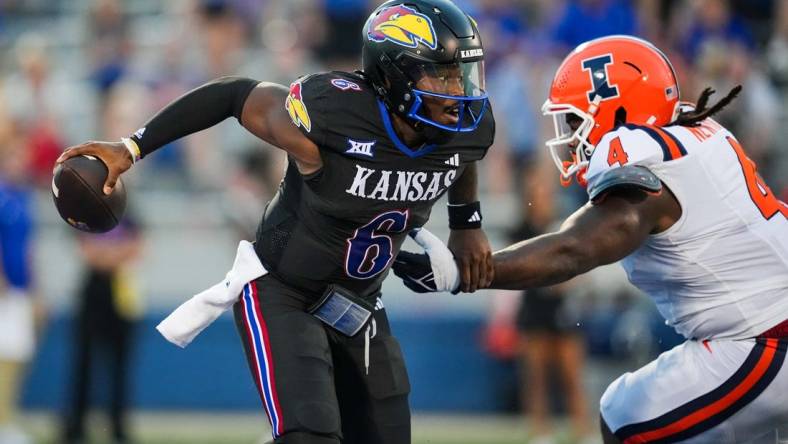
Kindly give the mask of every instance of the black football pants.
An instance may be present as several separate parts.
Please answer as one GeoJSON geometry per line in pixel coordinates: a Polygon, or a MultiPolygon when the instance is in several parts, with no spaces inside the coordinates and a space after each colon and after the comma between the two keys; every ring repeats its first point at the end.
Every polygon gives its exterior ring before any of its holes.
{"type": "Polygon", "coordinates": [[[269,275],[248,284],[234,308],[235,319],[252,375],[272,427],[276,444],[410,444],[410,414],[408,400],[410,385],[399,344],[391,334],[385,310],[379,302],[368,331],[363,330],[352,339],[337,332],[306,312],[309,298],[269,275]]]}

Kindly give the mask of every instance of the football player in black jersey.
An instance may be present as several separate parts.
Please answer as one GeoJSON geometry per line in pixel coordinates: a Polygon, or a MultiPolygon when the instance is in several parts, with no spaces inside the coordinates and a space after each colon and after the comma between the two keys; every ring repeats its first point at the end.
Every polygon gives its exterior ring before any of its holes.
{"type": "Polygon", "coordinates": [[[236,320],[253,376],[270,421],[276,443],[317,443],[401,444],[410,443],[409,382],[399,345],[391,334],[380,296],[380,286],[407,233],[425,224],[434,203],[448,190],[451,236],[448,244],[461,264],[462,290],[469,291],[488,286],[493,279],[490,249],[481,227],[481,214],[476,192],[477,164],[494,140],[494,119],[484,89],[483,49],[476,23],[449,0],[391,0],[374,10],[363,29],[363,71],[319,73],[298,78],[290,87],[243,78],[225,77],[201,86],[168,105],[130,137],[118,142],[90,142],[67,150],[59,161],[84,153],[100,157],[110,169],[104,192],[109,192],[119,176],[141,158],[173,140],[211,126],[233,115],[251,133],[288,153],[288,169],[276,195],[267,206],[258,229],[255,249],[268,274],[247,285],[235,308],[236,320]]]}

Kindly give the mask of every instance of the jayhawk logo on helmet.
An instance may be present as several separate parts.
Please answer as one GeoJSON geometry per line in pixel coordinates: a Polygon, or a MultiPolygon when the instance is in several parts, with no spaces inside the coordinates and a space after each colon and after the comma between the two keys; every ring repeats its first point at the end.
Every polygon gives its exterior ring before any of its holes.
{"type": "Polygon", "coordinates": [[[382,42],[387,40],[400,45],[412,48],[417,47],[419,43],[423,43],[432,49],[437,49],[437,40],[434,28],[429,17],[403,5],[396,5],[383,10],[371,22],[367,32],[368,38],[373,41],[382,42]]]}
{"type": "Polygon", "coordinates": [[[285,106],[294,124],[298,127],[303,127],[307,132],[311,132],[311,122],[306,105],[303,100],[302,95],[302,85],[300,81],[291,84],[290,87],[289,94],[286,100],[285,106]]]}

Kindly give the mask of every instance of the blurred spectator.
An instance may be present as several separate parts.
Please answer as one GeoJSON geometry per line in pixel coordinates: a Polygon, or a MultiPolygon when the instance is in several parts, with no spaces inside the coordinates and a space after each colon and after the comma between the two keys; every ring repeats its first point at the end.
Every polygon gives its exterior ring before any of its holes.
{"type": "Polygon", "coordinates": [[[702,89],[709,86],[723,94],[739,83],[744,86],[740,100],[714,118],[735,133],[751,158],[762,167],[758,171],[768,180],[781,175],[779,170],[775,171],[771,166],[779,163],[774,157],[780,153],[773,148],[781,114],[780,103],[774,88],[755,62],[756,56],[750,32],[739,17],[735,15],[727,1],[704,0],[695,2],[688,31],[684,41],[683,50],[692,66],[690,87],[682,91],[683,99],[694,101],[702,89]]]}
{"type": "Polygon", "coordinates": [[[767,43],[773,31],[774,23],[774,15],[780,3],[784,3],[784,0],[731,0],[731,8],[741,19],[744,25],[750,32],[757,48],[763,48],[767,43]]]}
{"type": "Polygon", "coordinates": [[[197,77],[192,78],[197,84],[221,76],[235,73],[242,60],[245,40],[243,24],[234,5],[229,0],[200,0],[197,11],[196,24],[199,30],[199,54],[193,54],[197,57],[192,61],[197,69],[193,72],[197,77]]]}
{"type": "MultiPolygon", "coordinates": [[[[506,291],[496,293],[485,337],[486,347],[494,356],[506,359],[515,358],[521,363],[522,377],[520,384],[520,398],[530,423],[529,432],[532,436],[531,444],[554,442],[556,435],[555,422],[551,417],[552,402],[554,398],[552,388],[556,382],[562,387],[561,398],[569,416],[571,427],[571,442],[590,442],[594,429],[591,424],[583,382],[583,373],[585,365],[585,350],[584,339],[580,333],[577,310],[578,304],[570,300],[575,281],[560,285],[530,290],[522,294],[519,303],[506,295],[518,293],[506,291]],[[553,381],[552,374],[558,375],[560,381],[553,381]]],[[[511,240],[515,242],[534,237],[551,230],[556,218],[558,210],[553,188],[542,173],[535,173],[526,178],[531,200],[525,220],[511,232],[511,240]]]]}
{"type": "Polygon", "coordinates": [[[781,90],[784,94],[788,88],[788,2],[783,1],[777,6],[774,31],[768,44],[766,55],[766,61],[773,81],[781,90]]]}
{"type": "Polygon", "coordinates": [[[16,424],[17,406],[26,365],[33,355],[34,345],[34,324],[33,273],[31,266],[32,240],[33,236],[32,191],[29,182],[29,153],[20,139],[15,137],[8,122],[0,111],[0,268],[0,367],[0,444],[24,444],[33,442],[16,424]]]}
{"type": "Polygon", "coordinates": [[[558,53],[565,53],[585,41],[607,35],[618,34],[638,35],[640,28],[637,14],[633,2],[626,0],[568,0],[555,28],[553,36],[556,42],[564,47],[557,48],[558,53]]]}
{"type": "Polygon", "coordinates": [[[755,47],[750,30],[746,28],[742,20],[732,12],[729,0],[696,0],[693,4],[693,15],[685,15],[685,17],[693,17],[682,45],[685,56],[690,59],[694,59],[699,56],[703,49],[704,45],[713,44],[717,42],[724,44],[733,44],[740,46],[749,51],[755,47]]]}
{"type": "MultiPolygon", "coordinates": [[[[258,56],[251,57],[244,68],[252,77],[288,85],[302,75],[327,69],[317,59],[315,46],[325,41],[325,23],[324,10],[310,0],[294,1],[287,2],[271,2],[265,11],[261,31],[262,53],[258,56]]],[[[357,69],[360,64],[360,55],[358,51],[353,57],[353,69],[357,69]]]]}
{"type": "Polygon", "coordinates": [[[113,443],[126,443],[130,441],[127,427],[129,360],[134,341],[134,326],[140,313],[139,302],[130,268],[140,252],[142,243],[140,229],[130,215],[126,214],[120,225],[108,233],[100,235],[81,234],[79,238],[80,251],[87,267],[82,282],[75,325],[75,353],[70,404],[65,419],[64,443],[83,443],[87,439],[84,422],[90,403],[92,386],[100,379],[92,373],[96,359],[102,361],[110,381],[109,388],[110,403],[109,410],[113,443]]]}
{"type": "Polygon", "coordinates": [[[547,96],[539,81],[537,63],[520,50],[512,53],[499,62],[496,70],[488,75],[487,89],[496,114],[500,122],[495,141],[496,152],[492,152],[488,167],[495,169],[496,174],[491,175],[491,180],[500,181],[505,172],[510,172],[512,179],[504,183],[496,183],[493,187],[509,192],[513,191],[519,196],[520,213],[528,199],[527,187],[525,182],[539,163],[539,159],[546,150],[540,136],[541,113],[537,113],[538,108],[536,94],[542,94],[537,97],[543,100],[547,96]],[[504,156],[498,151],[505,151],[504,156]]]}
{"type": "Polygon", "coordinates": [[[542,161],[546,152],[543,142],[543,127],[547,120],[542,118],[540,108],[547,96],[550,77],[554,74],[555,62],[549,48],[552,44],[546,37],[548,27],[559,8],[557,3],[483,0],[478,2],[477,20],[482,31],[485,45],[486,88],[497,119],[496,139],[482,166],[487,171],[488,189],[493,194],[515,194],[519,205],[518,212],[522,213],[528,199],[528,192],[525,180],[542,161]]]}
{"type": "MultiPolygon", "coordinates": [[[[774,32],[768,45],[765,60],[769,75],[776,88],[776,99],[780,105],[778,116],[781,123],[774,138],[778,141],[784,140],[788,133],[788,127],[784,124],[788,116],[785,109],[785,104],[788,97],[788,1],[782,1],[777,4],[774,28],[774,32]]],[[[770,165],[775,172],[783,172],[788,171],[788,152],[782,144],[776,143],[771,146],[776,157],[770,165]]],[[[773,173],[769,179],[777,191],[783,188],[784,202],[788,197],[788,174],[773,173]]]]}
{"type": "Polygon", "coordinates": [[[478,2],[463,2],[462,7],[476,20],[478,27],[482,33],[485,53],[485,66],[486,70],[495,69],[499,60],[519,50],[519,42],[526,34],[526,25],[523,19],[523,6],[512,1],[482,0],[478,2]]]}
{"type": "Polygon", "coordinates": [[[56,83],[52,83],[49,74],[48,54],[46,48],[47,43],[42,36],[29,35],[19,40],[16,50],[21,75],[8,81],[5,94],[12,123],[24,138],[24,142],[30,152],[29,172],[39,184],[48,184],[52,168],[64,145],[58,127],[58,111],[54,110],[51,95],[58,93],[52,90],[61,86],[56,83]]]}
{"type": "Polygon", "coordinates": [[[284,162],[272,162],[273,157],[278,158],[272,150],[255,149],[245,153],[228,182],[221,204],[225,209],[223,213],[240,238],[250,240],[255,239],[256,230],[265,209],[265,203],[275,194],[277,185],[281,177],[274,172],[273,164],[279,163],[279,172],[284,169],[284,162]]]}
{"type": "MultiPolygon", "coordinates": [[[[523,401],[530,418],[532,434],[536,437],[533,442],[548,442],[547,437],[554,433],[550,412],[551,404],[551,374],[559,374],[563,401],[569,415],[574,439],[578,440],[588,438],[593,430],[588,413],[586,396],[583,387],[582,376],[585,365],[585,351],[576,314],[571,313],[569,301],[573,281],[565,284],[526,291],[522,298],[516,321],[520,335],[518,351],[528,379],[522,383],[523,401]],[[550,371],[555,366],[557,373],[550,371]]],[[[534,175],[530,177],[531,200],[526,220],[512,232],[512,239],[518,241],[534,237],[551,230],[557,216],[556,200],[550,183],[534,175]]]]}
{"type": "Polygon", "coordinates": [[[325,37],[317,48],[317,53],[323,62],[332,69],[351,71],[358,68],[360,64],[361,42],[359,29],[362,29],[371,9],[378,5],[374,2],[363,0],[323,0],[325,20],[325,37]]]}
{"type": "Polygon", "coordinates": [[[89,49],[93,64],[92,79],[102,96],[119,80],[126,74],[128,61],[132,51],[131,42],[128,36],[128,22],[124,16],[120,0],[94,0],[93,6],[90,17],[91,45],[89,49]]]}
{"type": "Polygon", "coordinates": [[[17,67],[5,80],[0,91],[7,108],[8,118],[22,138],[31,154],[30,174],[39,185],[48,187],[54,162],[65,145],[70,141],[81,140],[84,134],[92,132],[95,125],[95,96],[80,83],[69,77],[65,76],[61,70],[55,69],[54,56],[48,38],[42,34],[31,32],[19,36],[13,48],[17,67]]]}

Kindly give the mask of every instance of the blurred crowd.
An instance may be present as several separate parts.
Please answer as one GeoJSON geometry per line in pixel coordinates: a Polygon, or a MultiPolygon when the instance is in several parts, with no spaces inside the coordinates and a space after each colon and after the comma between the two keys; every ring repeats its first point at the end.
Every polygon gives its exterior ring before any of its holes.
{"type": "MultiPolygon", "coordinates": [[[[360,64],[361,28],[376,0],[0,0],[0,186],[47,193],[55,159],[64,148],[92,139],[115,140],[134,131],[159,108],[190,89],[221,75],[238,75],[286,84],[305,74],[330,69],[355,70],[360,64]]],[[[629,34],[647,38],[667,53],[678,73],[682,100],[693,101],[707,85],[724,94],[737,83],[744,86],[742,96],[716,118],[735,133],[774,192],[788,200],[788,148],[781,144],[788,132],[788,0],[460,0],[456,1],[477,20],[484,40],[487,86],[498,122],[497,141],[482,165],[483,202],[514,202],[513,218],[493,228],[516,238],[544,231],[584,201],[584,191],[575,185],[562,189],[543,142],[553,134],[539,111],[561,58],[582,41],[609,34],[629,34]]],[[[229,122],[171,144],[140,164],[129,179],[140,194],[152,189],[194,193],[220,193],[229,208],[225,223],[244,237],[249,237],[268,198],[273,194],[282,172],[283,156],[229,122]]],[[[582,365],[583,346],[576,341],[550,342],[575,336],[573,319],[561,304],[549,302],[530,310],[561,318],[551,327],[514,316],[493,316],[489,345],[498,356],[523,356],[530,376],[544,374],[545,348],[566,350],[561,366],[569,389],[567,405],[574,415],[578,436],[590,430],[574,368],[582,365]]],[[[530,390],[526,403],[534,411],[545,403],[539,390],[530,390]]],[[[571,295],[575,290],[571,285],[546,292],[571,295]]],[[[484,212],[492,214],[501,209],[486,203],[484,212]]],[[[7,273],[0,288],[14,286],[7,273]]]]}
{"type": "MultiPolygon", "coordinates": [[[[6,0],[0,2],[0,87],[3,99],[0,108],[0,133],[5,151],[19,144],[31,153],[27,163],[30,179],[43,187],[48,181],[52,162],[64,147],[91,139],[116,139],[133,131],[163,104],[203,82],[222,75],[234,74],[287,84],[302,74],[331,69],[357,69],[362,25],[375,0],[174,0],[78,0],[74,1],[6,0]]],[[[539,111],[555,68],[565,54],[582,41],[608,34],[634,34],[653,41],[669,55],[678,72],[683,100],[694,100],[703,88],[709,85],[723,93],[736,84],[744,85],[744,94],[719,119],[736,133],[772,187],[782,191],[788,186],[786,152],[778,143],[785,130],[783,101],[788,83],[788,3],[778,0],[564,0],[462,0],[458,2],[477,20],[485,40],[487,83],[499,123],[498,141],[488,160],[486,189],[492,194],[511,193],[528,196],[524,180],[544,160],[545,121],[539,111]]],[[[281,157],[273,150],[260,149],[261,143],[233,126],[220,127],[175,143],[140,165],[139,183],[145,186],[202,190],[241,187],[269,195],[278,180],[281,157]]]]}

